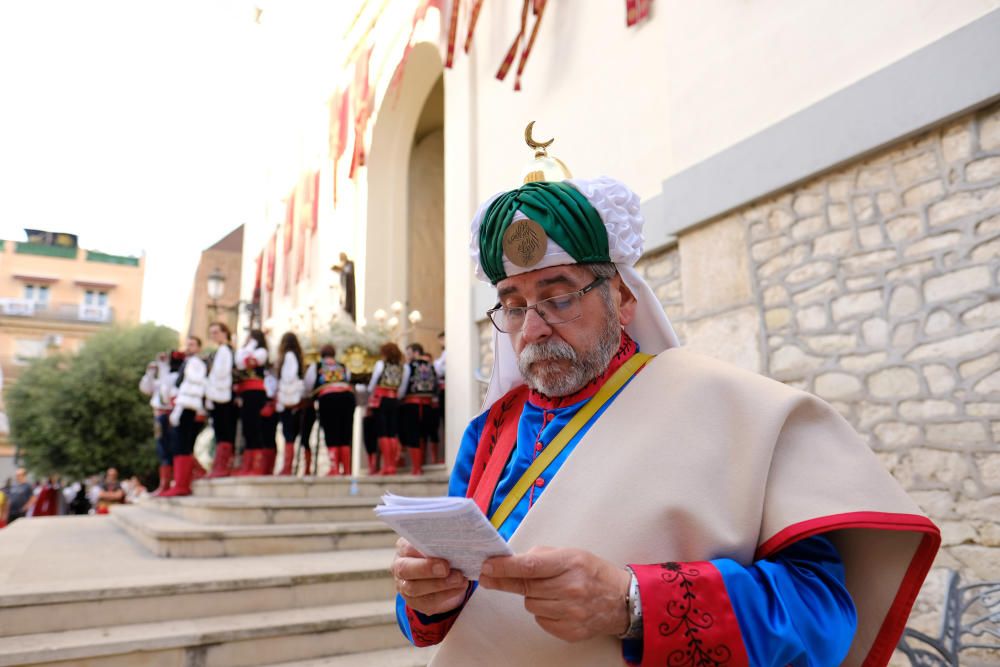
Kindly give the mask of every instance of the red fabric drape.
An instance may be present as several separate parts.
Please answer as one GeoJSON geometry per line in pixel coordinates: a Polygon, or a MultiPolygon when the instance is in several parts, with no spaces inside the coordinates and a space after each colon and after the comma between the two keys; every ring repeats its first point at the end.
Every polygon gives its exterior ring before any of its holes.
{"type": "Polygon", "coordinates": [[[350,172],[350,177],[354,178],[359,167],[364,166],[366,159],[365,136],[368,121],[372,113],[374,102],[374,90],[370,84],[369,73],[369,68],[373,47],[369,47],[357,61],[355,65],[355,75],[352,87],[352,98],[354,129],[354,150],[350,172]]]}
{"type": "Polygon", "coordinates": [[[330,154],[333,164],[333,201],[335,208],[337,205],[338,184],[337,179],[339,161],[346,151],[348,141],[350,101],[350,88],[346,90],[336,90],[330,102],[330,154]]]}
{"type": "Polygon", "coordinates": [[[276,257],[276,245],[278,232],[276,228],[269,241],[267,247],[267,269],[265,287],[267,292],[273,292],[275,279],[276,257]]]}

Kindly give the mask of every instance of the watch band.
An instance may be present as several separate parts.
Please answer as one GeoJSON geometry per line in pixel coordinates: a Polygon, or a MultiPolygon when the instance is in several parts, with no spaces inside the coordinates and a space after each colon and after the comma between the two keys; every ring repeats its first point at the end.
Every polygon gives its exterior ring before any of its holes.
{"type": "Polygon", "coordinates": [[[642,610],[638,580],[634,572],[630,567],[626,566],[626,570],[630,573],[630,581],[625,601],[629,619],[629,625],[625,632],[619,635],[619,638],[625,640],[632,640],[641,639],[643,635],[642,624],[642,610]]]}

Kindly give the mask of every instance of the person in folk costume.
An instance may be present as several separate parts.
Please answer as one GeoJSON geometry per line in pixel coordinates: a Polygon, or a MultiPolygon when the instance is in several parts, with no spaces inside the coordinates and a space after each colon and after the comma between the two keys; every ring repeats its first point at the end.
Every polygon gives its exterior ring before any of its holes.
{"type": "MultiPolygon", "coordinates": [[[[311,438],[317,419],[317,408],[314,400],[307,399],[301,409],[300,446],[303,452],[305,460],[303,475],[308,476],[313,474],[313,463],[311,443],[311,438]]],[[[308,379],[304,379],[304,383],[307,391],[309,390],[310,386],[308,379]]],[[[307,378],[310,370],[314,370],[314,366],[310,366],[307,370],[307,378]]]]}
{"type": "Polygon", "coordinates": [[[184,496],[191,494],[191,482],[194,474],[195,462],[193,453],[195,441],[204,424],[205,413],[204,404],[207,370],[205,362],[198,356],[201,350],[201,339],[195,336],[188,336],[185,345],[185,359],[179,371],[177,380],[178,388],[174,406],[169,419],[171,426],[178,428],[177,447],[173,459],[174,485],[168,490],[161,493],[161,497],[184,496]]]}
{"type": "Polygon", "coordinates": [[[277,430],[280,423],[279,414],[277,410],[278,402],[279,380],[269,367],[265,371],[264,383],[267,401],[261,411],[261,430],[262,454],[257,470],[254,474],[263,475],[273,475],[277,454],[277,430]]]}
{"type": "Polygon", "coordinates": [[[231,341],[231,332],[224,322],[213,322],[209,327],[209,335],[216,345],[216,349],[209,359],[209,370],[206,389],[206,406],[210,411],[216,446],[210,478],[225,477],[230,476],[233,460],[238,416],[236,404],[233,395],[233,376],[234,358],[231,341]]]}
{"type": "Polygon", "coordinates": [[[372,409],[382,460],[381,474],[390,475],[397,473],[397,462],[401,452],[398,434],[399,391],[404,391],[408,382],[409,368],[403,361],[402,353],[396,344],[390,342],[382,345],[380,349],[381,358],[375,364],[368,387],[368,407],[372,409]]]}
{"type": "Polygon", "coordinates": [[[296,335],[290,331],[283,335],[279,345],[278,360],[275,365],[275,372],[278,378],[278,383],[276,409],[282,429],[284,441],[283,462],[280,475],[291,475],[297,438],[301,427],[302,405],[305,392],[303,356],[300,344],[296,335]]]}
{"type": "Polygon", "coordinates": [[[146,372],[140,380],[139,389],[143,394],[150,396],[150,405],[153,411],[155,423],[157,457],[159,461],[159,486],[152,492],[152,496],[158,496],[169,489],[173,478],[173,459],[177,446],[178,430],[170,424],[169,417],[174,405],[177,389],[178,373],[184,359],[185,354],[177,349],[169,353],[160,353],[156,360],[147,365],[146,372]]]}
{"type": "MultiPolygon", "coordinates": [[[[353,422],[356,399],[352,385],[350,371],[336,359],[336,349],[333,345],[327,344],[320,349],[320,360],[308,368],[305,379],[306,387],[318,403],[318,416],[324,435],[330,463],[329,476],[351,474],[353,435],[353,422]]],[[[310,451],[308,441],[303,441],[308,470],[310,451]]]]}
{"type": "Polygon", "coordinates": [[[471,247],[477,273],[497,288],[497,305],[488,313],[494,325],[494,367],[483,413],[466,429],[450,479],[449,494],[473,498],[517,555],[486,559],[476,587],[441,559],[426,558],[401,538],[392,567],[398,592],[397,618],[405,634],[417,645],[441,644],[430,665],[511,664],[580,665],[636,664],[787,665],[886,665],[940,543],[940,534],[835,409],[810,394],[681,348],[659,301],[634,267],[643,249],[639,197],[613,178],[574,179],[534,141],[539,164],[522,187],[490,197],[474,216],[471,247]]]}
{"type": "Polygon", "coordinates": [[[262,422],[261,411],[267,402],[264,380],[268,357],[267,341],[262,331],[254,329],[250,331],[244,344],[235,354],[235,390],[240,402],[239,416],[245,445],[242,456],[240,467],[233,475],[262,475],[266,465],[262,437],[262,422]]]}
{"type": "Polygon", "coordinates": [[[406,349],[408,371],[408,383],[400,390],[399,431],[401,444],[409,449],[413,475],[423,475],[424,447],[428,441],[436,438],[437,427],[433,404],[438,390],[438,380],[431,361],[427,359],[422,346],[418,343],[411,343],[406,349]]]}
{"type": "Polygon", "coordinates": [[[446,355],[445,340],[445,332],[441,331],[437,336],[441,349],[440,356],[434,360],[434,370],[438,377],[439,389],[436,404],[437,412],[436,416],[437,424],[434,438],[431,442],[430,453],[430,463],[438,463],[443,462],[443,454],[440,450],[440,433],[445,423],[445,407],[446,403],[445,396],[446,355]]]}
{"type": "Polygon", "coordinates": [[[61,492],[62,488],[58,476],[47,477],[36,490],[29,504],[27,517],[56,516],[65,513],[61,505],[61,492]]]}

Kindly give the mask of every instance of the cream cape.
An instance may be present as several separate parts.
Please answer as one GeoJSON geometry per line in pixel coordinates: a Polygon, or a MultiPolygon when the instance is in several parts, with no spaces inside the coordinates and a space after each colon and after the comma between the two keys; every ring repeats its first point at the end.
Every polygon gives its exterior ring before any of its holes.
{"type": "MultiPolygon", "coordinates": [[[[677,348],[662,352],[641,371],[588,431],[509,541],[517,554],[537,545],[584,548],[621,565],[732,558],[744,565],[815,533],[830,533],[844,560],[848,588],[858,609],[858,631],[844,666],[886,664],[941,539],[936,529],[886,471],[845,420],[819,399],[771,380],[677,348]]],[[[622,665],[620,642],[610,637],[567,644],[540,630],[518,596],[480,588],[474,593],[440,647],[431,667],[468,667],[474,665],[622,665]]]]}

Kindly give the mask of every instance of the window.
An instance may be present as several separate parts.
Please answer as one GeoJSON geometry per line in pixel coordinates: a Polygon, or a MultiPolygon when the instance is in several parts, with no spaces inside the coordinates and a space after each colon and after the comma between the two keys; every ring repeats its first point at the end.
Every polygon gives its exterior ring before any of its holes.
{"type": "Polygon", "coordinates": [[[49,297],[49,285],[38,285],[29,283],[24,286],[24,299],[38,304],[44,305],[48,303],[49,297]]]}
{"type": "Polygon", "coordinates": [[[91,306],[103,307],[107,306],[108,298],[107,291],[90,290],[86,290],[85,294],[84,305],[91,306]]]}

